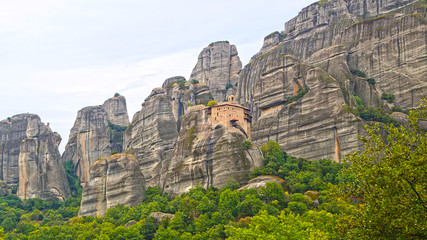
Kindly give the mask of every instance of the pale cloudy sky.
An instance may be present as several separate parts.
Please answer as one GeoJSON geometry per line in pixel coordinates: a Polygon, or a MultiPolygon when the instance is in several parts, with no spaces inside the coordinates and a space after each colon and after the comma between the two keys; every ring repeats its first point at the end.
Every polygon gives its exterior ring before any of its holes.
{"type": "Polygon", "coordinates": [[[52,130],[60,133],[63,139],[59,150],[63,151],[78,110],[86,106],[99,105],[117,92],[126,97],[130,120],[154,87],[159,87],[167,77],[179,75],[188,78],[201,50],[211,42],[225,40],[237,46],[240,57],[244,65],[261,48],[264,36],[274,31],[282,31],[285,22],[295,16],[304,7],[316,1],[312,0],[272,0],[268,1],[230,0],[203,1],[199,0],[158,0],[154,1],[136,0],[0,0],[0,119],[27,112],[38,114],[44,123],[49,122],[52,130]]]}

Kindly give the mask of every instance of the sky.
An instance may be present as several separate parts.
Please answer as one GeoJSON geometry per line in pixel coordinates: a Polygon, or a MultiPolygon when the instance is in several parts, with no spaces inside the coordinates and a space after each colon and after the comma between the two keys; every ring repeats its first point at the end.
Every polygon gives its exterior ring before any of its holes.
{"type": "Polygon", "coordinates": [[[262,46],[264,37],[272,32],[284,30],[284,23],[297,15],[302,8],[316,1],[313,0],[278,0],[262,1],[220,0],[212,1],[188,0],[158,0],[154,1],[134,0],[16,0],[12,1],[0,1],[0,120],[21,113],[33,113],[39,115],[44,123],[49,123],[52,130],[58,132],[63,138],[59,151],[63,152],[78,111],[83,107],[99,105],[117,92],[126,97],[130,121],[152,89],[161,86],[166,77],[183,76],[188,79],[202,49],[212,42],[226,40],[237,47],[243,66],[262,46]]]}

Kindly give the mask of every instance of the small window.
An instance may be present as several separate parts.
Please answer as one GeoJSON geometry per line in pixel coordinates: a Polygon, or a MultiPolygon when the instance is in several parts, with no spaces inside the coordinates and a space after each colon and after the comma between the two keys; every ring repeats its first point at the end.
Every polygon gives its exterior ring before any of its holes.
{"type": "Polygon", "coordinates": [[[219,113],[217,111],[217,116],[219,116],[219,113]]]}
{"type": "Polygon", "coordinates": [[[215,119],[216,121],[216,116],[215,119]]]}

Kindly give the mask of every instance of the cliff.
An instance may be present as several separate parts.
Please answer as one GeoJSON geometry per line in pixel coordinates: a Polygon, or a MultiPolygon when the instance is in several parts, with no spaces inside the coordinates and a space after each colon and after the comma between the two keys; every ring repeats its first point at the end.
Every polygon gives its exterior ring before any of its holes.
{"type": "Polygon", "coordinates": [[[1,160],[1,180],[11,187],[19,187],[17,195],[23,199],[31,198],[52,199],[59,199],[63,200],[70,194],[70,190],[58,149],[61,138],[58,134],[53,132],[47,125],[43,124],[38,116],[34,114],[19,114],[0,122],[0,138],[1,160]]]}
{"type": "Polygon", "coordinates": [[[129,117],[128,117],[126,101],[125,97],[120,95],[116,92],[115,96],[105,101],[102,107],[107,114],[110,122],[115,125],[124,126],[128,126],[129,124],[129,117]]]}
{"type": "Polygon", "coordinates": [[[21,199],[40,198],[44,200],[53,199],[65,200],[71,193],[66,175],[62,163],[60,154],[58,148],[61,139],[59,135],[52,132],[50,128],[42,123],[38,117],[29,119],[26,134],[26,139],[22,140],[20,147],[20,152],[18,161],[19,177],[19,186],[17,194],[21,199]]]}
{"type": "Polygon", "coordinates": [[[162,87],[170,98],[172,106],[172,111],[178,125],[178,132],[179,130],[180,118],[184,115],[188,107],[195,105],[206,104],[213,99],[212,93],[210,91],[208,86],[202,84],[198,81],[194,80],[188,81],[183,77],[178,77],[167,78],[163,83],[162,87]]]}
{"type": "Polygon", "coordinates": [[[74,168],[76,173],[79,177],[82,184],[85,184],[89,179],[89,169],[90,165],[99,159],[105,157],[110,156],[113,151],[122,152],[123,138],[123,132],[129,124],[127,117],[126,102],[124,97],[117,96],[107,100],[102,106],[96,106],[86,107],[78,111],[76,119],[73,127],[70,131],[69,139],[62,157],[63,161],[73,160],[74,168]],[[118,124],[125,124],[123,125],[116,125],[118,124]]]}
{"type": "Polygon", "coordinates": [[[418,106],[421,98],[427,94],[426,69],[426,6],[418,1],[389,1],[335,0],[315,3],[305,8],[294,18],[285,24],[285,31],[279,34],[275,33],[266,39],[263,48],[241,72],[236,97],[241,104],[251,109],[254,119],[252,135],[254,141],[261,144],[269,140],[275,140],[291,155],[312,159],[328,158],[337,160],[349,153],[362,148],[357,142],[357,134],[361,134],[363,123],[354,110],[356,103],[354,95],[360,96],[365,107],[379,107],[388,113],[393,107],[408,110],[418,106]],[[395,102],[388,102],[381,98],[386,94],[393,96],[395,102]]]}
{"type": "Polygon", "coordinates": [[[192,72],[190,79],[198,80],[203,85],[207,85],[216,102],[221,102],[226,100],[227,85],[231,86],[234,88],[239,80],[239,73],[242,67],[242,64],[238,55],[237,49],[234,45],[230,45],[227,41],[221,41],[219,42],[211,43],[208,47],[204,48],[200,54],[197,63],[192,72]]]}
{"type": "Polygon", "coordinates": [[[173,114],[172,104],[171,103],[172,99],[168,96],[163,88],[155,88],[146,99],[142,106],[141,110],[135,114],[130,125],[124,134],[124,144],[126,153],[130,153],[135,156],[140,164],[140,168],[145,178],[147,187],[160,185],[160,171],[163,161],[170,158],[178,133],[176,120],[173,114]]]}
{"type": "Polygon", "coordinates": [[[90,179],[85,186],[82,195],[81,206],[79,212],[79,216],[94,216],[103,217],[108,209],[118,204],[121,204],[132,207],[141,203],[145,196],[144,176],[140,170],[138,162],[135,157],[129,154],[117,154],[106,158],[100,159],[90,166],[90,179]]]}
{"type": "Polygon", "coordinates": [[[203,106],[194,106],[189,109],[182,119],[181,128],[176,145],[170,160],[163,163],[162,172],[162,185],[163,191],[175,195],[182,194],[198,184],[206,188],[211,186],[220,187],[224,186],[228,178],[234,178],[240,183],[247,183],[249,179],[248,174],[257,166],[262,165],[262,155],[259,149],[255,145],[250,149],[244,149],[243,144],[246,139],[245,135],[239,131],[230,131],[221,124],[212,127],[211,121],[207,115],[203,106]]]}

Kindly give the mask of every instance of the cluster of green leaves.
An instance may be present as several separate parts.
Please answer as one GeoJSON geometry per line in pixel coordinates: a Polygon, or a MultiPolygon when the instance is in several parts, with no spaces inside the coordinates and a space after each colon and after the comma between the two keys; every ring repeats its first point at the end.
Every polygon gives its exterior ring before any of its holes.
{"type": "Polygon", "coordinates": [[[366,74],[363,72],[357,69],[350,69],[350,72],[355,75],[359,77],[366,78],[366,74]]]}
{"type": "Polygon", "coordinates": [[[395,98],[393,94],[389,93],[383,93],[381,97],[381,99],[385,100],[389,103],[393,103],[395,98]]]}
{"type": "Polygon", "coordinates": [[[298,100],[302,98],[308,91],[308,89],[300,89],[297,94],[298,95],[293,96],[289,98],[285,101],[285,104],[288,104],[298,100]]]}
{"type": "Polygon", "coordinates": [[[220,41],[212,42],[207,46],[211,47],[215,44],[220,43],[228,43],[230,42],[226,40],[224,41],[220,41]]]}
{"type": "Polygon", "coordinates": [[[225,89],[227,90],[234,87],[233,86],[233,85],[229,83],[230,84],[227,84],[225,89]]]}
{"type": "Polygon", "coordinates": [[[292,193],[301,193],[309,190],[313,190],[317,191],[326,190],[328,183],[336,184],[342,181],[346,181],[345,177],[341,175],[341,168],[348,166],[345,164],[341,164],[325,159],[317,161],[309,161],[305,159],[288,156],[285,152],[281,150],[279,144],[270,140],[269,142],[261,147],[264,157],[264,163],[262,167],[257,167],[250,175],[251,179],[262,175],[274,175],[286,180],[288,188],[292,193]]]}
{"type": "Polygon", "coordinates": [[[368,78],[366,79],[369,84],[374,85],[375,85],[375,79],[373,78],[368,78]]]}
{"type": "Polygon", "coordinates": [[[189,87],[184,84],[186,84],[186,80],[179,80],[176,82],[178,85],[180,90],[185,90],[189,88],[189,87]]]}
{"type": "Polygon", "coordinates": [[[108,125],[111,131],[120,132],[122,132],[126,130],[127,128],[127,126],[122,126],[111,123],[113,122],[108,121],[108,125]]]}
{"type": "Polygon", "coordinates": [[[342,238],[359,239],[427,239],[427,132],[418,126],[418,120],[427,118],[427,103],[424,99],[420,109],[411,111],[409,115],[409,128],[388,125],[381,129],[378,124],[366,127],[368,133],[366,137],[360,137],[365,146],[363,153],[355,152],[348,157],[347,161],[351,163],[350,167],[343,171],[353,176],[354,181],[348,182],[332,190],[331,193],[342,208],[347,210],[342,211],[336,230],[340,233],[342,238]]]}
{"type": "Polygon", "coordinates": [[[375,79],[373,78],[366,77],[368,76],[363,72],[359,70],[355,69],[350,69],[350,72],[355,75],[359,77],[363,78],[369,83],[367,84],[374,85],[375,85],[375,79]]]}
{"type": "Polygon", "coordinates": [[[194,85],[194,84],[198,84],[199,82],[199,81],[195,79],[191,79],[193,80],[190,80],[190,83],[194,85]]]}
{"type": "Polygon", "coordinates": [[[243,144],[243,149],[246,150],[253,148],[252,147],[252,142],[249,140],[245,140],[243,144]]]}
{"type": "Polygon", "coordinates": [[[371,107],[365,108],[365,107],[362,100],[359,96],[355,95],[354,94],[355,101],[356,99],[357,109],[356,114],[358,114],[363,120],[368,121],[374,121],[381,122],[386,124],[390,124],[399,125],[399,123],[384,112],[381,108],[377,107],[371,107]]]}
{"type": "Polygon", "coordinates": [[[212,100],[208,102],[207,106],[210,107],[208,106],[213,106],[217,105],[217,102],[213,100],[212,100]]]}

